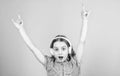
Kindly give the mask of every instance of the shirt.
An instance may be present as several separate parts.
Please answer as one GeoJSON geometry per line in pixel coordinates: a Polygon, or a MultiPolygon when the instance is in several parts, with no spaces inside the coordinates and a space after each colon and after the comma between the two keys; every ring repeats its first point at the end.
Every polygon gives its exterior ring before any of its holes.
{"type": "Polygon", "coordinates": [[[77,60],[76,58],[71,58],[71,60],[70,61],[66,61],[61,63],[62,62],[55,62],[57,61],[53,62],[53,58],[52,60],[51,57],[47,56],[46,57],[47,63],[46,61],[45,67],[47,71],[47,76],[79,76],[80,74],[80,65],[77,60]]]}

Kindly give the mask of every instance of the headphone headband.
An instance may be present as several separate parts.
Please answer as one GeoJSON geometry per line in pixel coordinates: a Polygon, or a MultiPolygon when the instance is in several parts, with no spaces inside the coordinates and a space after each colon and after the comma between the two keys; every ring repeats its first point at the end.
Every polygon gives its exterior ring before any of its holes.
{"type": "Polygon", "coordinates": [[[70,45],[70,48],[72,46],[70,40],[68,38],[64,37],[56,37],[52,40],[56,39],[61,38],[65,40],[67,40],[70,45]]]}

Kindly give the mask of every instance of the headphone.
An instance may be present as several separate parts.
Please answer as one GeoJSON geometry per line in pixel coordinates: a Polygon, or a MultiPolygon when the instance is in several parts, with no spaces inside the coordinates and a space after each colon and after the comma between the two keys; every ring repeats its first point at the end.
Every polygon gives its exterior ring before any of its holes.
{"type": "MultiPolygon", "coordinates": [[[[56,39],[57,39],[61,38],[65,40],[70,44],[68,53],[71,54],[72,46],[72,45],[69,39],[65,37],[55,37],[55,39],[54,37],[52,41],[56,39]]],[[[54,49],[50,48],[50,52],[53,56],[53,50],[54,49]]]]}

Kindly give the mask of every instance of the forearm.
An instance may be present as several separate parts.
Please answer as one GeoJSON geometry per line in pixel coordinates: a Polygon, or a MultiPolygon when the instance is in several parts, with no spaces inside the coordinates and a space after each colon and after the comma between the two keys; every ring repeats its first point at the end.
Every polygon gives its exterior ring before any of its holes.
{"type": "Polygon", "coordinates": [[[25,28],[21,28],[19,31],[24,41],[34,55],[40,62],[45,62],[44,56],[43,55],[32,43],[26,33],[24,29],[25,28]]]}
{"type": "Polygon", "coordinates": [[[82,25],[80,37],[78,46],[76,55],[79,62],[81,62],[81,60],[84,48],[86,38],[88,26],[87,24],[88,20],[85,18],[83,19],[82,20],[82,25]]]}
{"type": "Polygon", "coordinates": [[[25,28],[21,28],[19,31],[21,36],[22,36],[22,37],[24,41],[27,45],[29,48],[33,49],[34,47],[34,46],[27,35],[24,29],[25,28]]]}
{"type": "Polygon", "coordinates": [[[34,55],[37,59],[39,62],[45,63],[46,61],[46,59],[45,59],[43,54],[33,45],[26,33],[23,27],[23,21],[20,16],[21,15],[18,15],[18,19],[15,21],[13,18],[12,21],[13,23],[20,33],[22,37],[26,44],[34,55]]]}
{"type": "Polygon", "coordinates": [[[88,20],[87,19],[83,19],[82,23],[82,27],[81,34],[80,42],[84,43],[86,39],[87,32],[88,26],[87,24],[88,20]]]}

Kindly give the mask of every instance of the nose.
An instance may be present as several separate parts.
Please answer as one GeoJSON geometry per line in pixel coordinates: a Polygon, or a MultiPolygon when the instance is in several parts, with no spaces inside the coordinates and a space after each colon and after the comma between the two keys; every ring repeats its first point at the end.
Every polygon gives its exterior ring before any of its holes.
{"type": "Polygon", "coordinates": [[[59,54],[61,55],[62,54],[62,50],[59,50],[59,54]]]}

